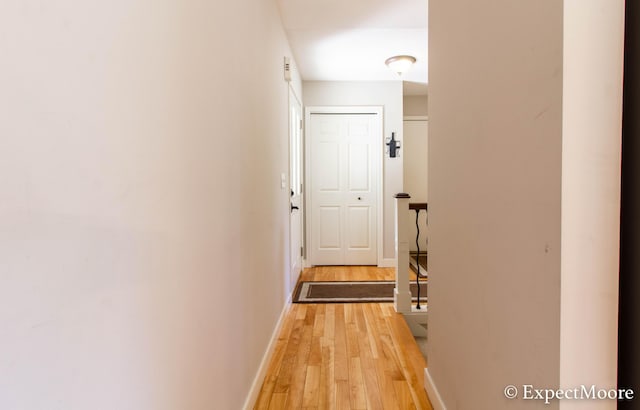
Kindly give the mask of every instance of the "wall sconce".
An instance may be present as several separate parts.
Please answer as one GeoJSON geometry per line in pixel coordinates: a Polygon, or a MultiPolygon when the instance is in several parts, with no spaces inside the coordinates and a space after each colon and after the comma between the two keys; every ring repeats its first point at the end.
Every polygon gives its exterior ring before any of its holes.
{"type": "Polygon", "coordinates": [[[394,56],[387,59],[385,63],[388,67],[400,75],[408,71],[416,61],[415,57],[407,55],[397,55],[399,56],[394,56]]]}
{"type": "Polygon", "coordinates": [[[399,156],[399,152],[401,145],[400,141],[395,140],[395,132],[392,132],[392,136],[390,138],[386,138],[387,152],[390,158],[395,158],[399,156]]]}

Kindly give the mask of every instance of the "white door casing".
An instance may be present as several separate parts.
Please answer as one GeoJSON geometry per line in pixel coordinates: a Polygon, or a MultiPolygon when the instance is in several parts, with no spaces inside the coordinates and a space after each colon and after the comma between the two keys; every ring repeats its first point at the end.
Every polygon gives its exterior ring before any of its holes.
{"type": "Polygon", "coordinates": [[[303,265],[302,251],[303,245],[303,193],[302,189],[303,171],[302,112],[302,107],[300,102],[292,89],[290,87],[289,96],[289,134],[290,138],[289,145],[289,188],[290,212],[290,274],[288,286],[289,293],[294,289],[303,265]]]}
{"type": "Polygon", "coordinates": [[[307,131],[308,211],[308,225],[309,261],[311,265],[377,265],[380,256],[381,204],[382,149],[383,145],[382,128],[382,107],[309,107],[306,116],[307,131]]]}

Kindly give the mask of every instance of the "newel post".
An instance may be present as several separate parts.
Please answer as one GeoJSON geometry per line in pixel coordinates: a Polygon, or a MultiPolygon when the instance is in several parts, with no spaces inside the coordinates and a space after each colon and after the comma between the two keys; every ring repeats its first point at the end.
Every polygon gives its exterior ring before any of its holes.
{"type": "Polygon", "coordinates": [[[412,313],[411,302],[411,294],[409,282],[409,242],[408,238],[409,234],[409,205],[410,195],[406,193],[399,193],[394,197],[396,198],[395,217],[395,234],[396,270],[396,282],[394,294],[394,306],[396,311],[400,313],[412,313]]]}

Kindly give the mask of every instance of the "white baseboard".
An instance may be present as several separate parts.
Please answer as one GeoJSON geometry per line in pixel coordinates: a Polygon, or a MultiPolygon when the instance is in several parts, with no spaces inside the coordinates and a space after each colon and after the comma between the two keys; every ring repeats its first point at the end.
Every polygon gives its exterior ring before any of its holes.
{"type": "MultiPolygon", "coordinates": [[[[394,258],[382,258],[378,264],[378,267],[383,268],[388,268],[395,267],[396,265],[396,259],[394,258]]],[[[303,268],[310,268],[314,266],[315,265],[310,264],[308,260],[304,260],[303,263],[303,268]]]]}
{"type": "Polygon", "coordinates": [[[446,410],[444,403],[439,393],[427,368],[425,368],[424,385],[426,391],[430,401],[432,405],[435,410],[446,410]]]}
{"type": "Polygon", "coordinates": [[[256,403],[273,354],[278,337],[281,330],[284,319],[288,311],[292,301],[292,295],[290,294],[282,310],[270,340],[255,377],[248,395],[243,406],[243,410],[249,410],[253,409],[256,403]]]}
{"type": "Polygon", "coordinates": [[[394,258],[383,258],[378,265],[378,267],[384,268],[395,267],[396,265],[396,259],[394,258]]]}

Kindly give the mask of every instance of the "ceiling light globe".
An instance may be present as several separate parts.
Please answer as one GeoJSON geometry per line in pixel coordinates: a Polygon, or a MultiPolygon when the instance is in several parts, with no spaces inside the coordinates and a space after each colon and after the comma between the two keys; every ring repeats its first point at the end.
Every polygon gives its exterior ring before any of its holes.
{"type": "Polygon", "coordinates": [[[398,56],[394,56],[387,59],[385,63],[388,67],[400,75],[408,71],[416,61],[415,57],[407,55],[400,55],[398,56]]]}

